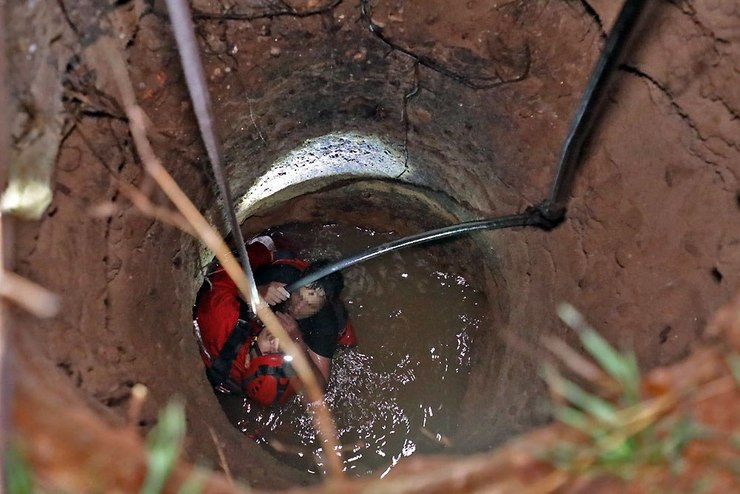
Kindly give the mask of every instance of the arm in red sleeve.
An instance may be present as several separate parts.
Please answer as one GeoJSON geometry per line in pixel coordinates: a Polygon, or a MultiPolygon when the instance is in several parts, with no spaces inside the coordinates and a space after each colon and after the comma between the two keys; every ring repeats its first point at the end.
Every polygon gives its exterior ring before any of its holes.
{"type": "MultiPolygon", "coordinates": [[[[205,348],[213,358],[218,355],[236,324],[240,312],[238,287],[224,270],[221,268],[209,276],[206,282],[210,286],[199,299],[196,316],[205,348]]],[[[247,251],[252,268],[255,270],[272,262],[272,252],[264,243],[255,242],[247,246],[247,251]]]]}

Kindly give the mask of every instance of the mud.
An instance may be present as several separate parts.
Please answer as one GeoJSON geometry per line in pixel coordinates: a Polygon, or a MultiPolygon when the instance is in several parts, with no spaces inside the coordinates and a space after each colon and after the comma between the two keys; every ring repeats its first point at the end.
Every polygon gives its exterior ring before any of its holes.
{"type": "MultiPolygon", "coordinates": [[[[246,230],[303,219],[349,222],[410,233],[456,221],[517,212],[545,197],[560,145],[581,92],[618,8],[612,1],[501,2],[470,1],[451,8],[448,2],[306,0],[290,4],[265,2],[195,2],[197,26],[235,195],[240,198],[276,161],[307,140],[337,131],[381,136],[400,150],[403,168],[392,180],[352,181],[352,174],[325,178],[320,187],[329,194],[282,208],[273,204],[251,211],[246,230]]],[[[164,164],[203,211],[223,229],[162,2],[118,2],[117,7],[85,2],[45,2],[35,9],[25,2],[5,1],[13,163],[23,163],[26,155],[40,156],[38,180],[49,183],[52,201],[38,220],[16,222],[15,271],[62,295],[63,313],[48,322],[17,313],[11,336],[51,390],[61,386],[110,424],[124,424],[133,383],[145,383],[151,392],[137,425],[143,433],[155,423],[156,413],[174,393],[186,396],[189,429],[186,457],[216,467],[219,461],[211,430],[223,445],[234,475],[254,485],[282,487],[313,481],[307,476],[276,461],[230,426],[206,384],[190,333],[190,305],[201,278],[197,243],[173,228],[143,216],[122,193],[117,181],[134,184],[166,204],[141,169],[109,76],[88,55],[115,12],[115,35],[123,42],[138,99],[152,122],[152,140],[164,164]],[[54,89],[36,92],[38,80],[54,89]]],[[[575,304],[611,342],[634,348],[644,371],[684,359],[703,334],[708,317],[740,288],[740,168],[740,94],[737,83],[740,55],[740,7],[732,0],[656,2],[620,71],[575,183],[567,221],[553,232],[522,230],[475,234],[471,239],[482,258],[469,260],[491,302],[493,331],[473,351],[469,386],[461,404],[461,421],[447,451],[466,454],[491,449],[516,434],[547,421],[537,362],[496,335],[508,332],[532,349],[543,334],[575,341],[554,313],[558,302],[575,304]]],[[[298,186],[284,193],[286,199],[316,188],[298,186]]]]}
{"type": "MultiPolygon", "coordinates": [[[[349,477],[367,476],[384,477],[404,458],[443,451],[450,443],[449,437],[457,430],[459,408],[470,371],[471,353],[479,339],[495,328],[487,322],[490,308],[483,293],[461,274],[460,261],[476,256],[476,251],[462,251],[459,241],[454,248],[442,245],[423,250],[402,250],[384,258],[369,261],[345,270],[343,298],[356,334],[363,336],[358,347],[340,349],[334,357],[326,395],[329,408],[336,422],[339,441],[346,450],[342,467],[349,477]]],[[[321,443],[302,402],[296,398],[283,407],[264,409],[250,404],[241,397],[223,396],[219,400],[231,422],[283,462],[312,473],[325,474],[326,467],[321,464],[321,443]]],[[[396,232],[379,232],[349,224],[294,223],[270,228],[271,235],[294,248],[303,259],[338,259],[399,238],[396,232]]]]}

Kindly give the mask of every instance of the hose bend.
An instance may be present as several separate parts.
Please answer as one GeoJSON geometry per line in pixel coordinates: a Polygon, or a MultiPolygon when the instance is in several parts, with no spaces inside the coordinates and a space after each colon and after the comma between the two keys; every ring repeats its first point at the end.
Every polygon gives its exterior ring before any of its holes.
{"type": "Polygon", "coordinates": [[[535,226],[544,228],[541,217],[536,208],[530,208],[524,213],[481,220],[469,221],[409,236],[376,246],[349,257],[327,265],[323,268],[312,273],[286,286],[287,291],[292,292],[334,272],[342,270],[354,265],[394,251],[413,246],[437,241],[484,229],[490,230],[526,226],[535,226]]]}

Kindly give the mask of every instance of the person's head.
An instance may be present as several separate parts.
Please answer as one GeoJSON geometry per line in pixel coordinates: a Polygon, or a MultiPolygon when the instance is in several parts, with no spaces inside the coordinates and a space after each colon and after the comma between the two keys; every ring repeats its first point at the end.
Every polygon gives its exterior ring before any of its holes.
{"type": "Polygon", "coordinates": [[[279,353],[279,344],[278,339],[273,336],[267,328],[264,328],[257,336],[256,344],[262,354],[279,353]]]}
{"type": "Polygon", "coordinates": [[[295,394],[297,385],[291,364],[292,358],[286,355],[280,350],[278,341],[267,328],[263,328],[256,337],[250,351],[250,357],[247,365],[246,376],[242,383],[245,394],[251,402],[264,406],[270,406],[284,403],[295,394]]]}
{"type": "MultiPolygon", "coordinates": [[[[287,313],[297,320],[308,318],[314,315],[325,306],[327,302],[335,300],[339,295],[344,286],[343,275],[338,271],[319,279],[312,283],[292,293],[290,298],[287,302],[287,313]]],[[[312,274],[331,263],[327,260],[320,260],[313,263],[302,275],[305,276],[312,274]]]]}
{"type": "Polygon", "coordinates": [[[252,402],[264,406],[282,405],[295,394],[299,384],[291,365],[292,358],[282,353],[270,353],[257,356],[252,358],[246,371],[247,376],[242,383],[245,395],[252,402]]]}

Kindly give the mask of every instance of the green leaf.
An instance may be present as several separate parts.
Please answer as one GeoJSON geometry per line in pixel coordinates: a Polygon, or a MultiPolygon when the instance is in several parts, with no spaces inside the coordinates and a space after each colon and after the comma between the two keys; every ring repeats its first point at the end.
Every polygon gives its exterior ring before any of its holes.
{"type": "Polygon", "coordinates": [[[740,433],[733,433],[731,437],[730,442],[733,448],[738,449],[740,449],[740,433]]]}
{"type": "Polygon", "coordinates": [[[543,454],[538,454],[537,457],[551,462],[558,468],[572,470],[574,467],[578,456],[578,452],[584,447],[582,446],[567,442],[558,442],[549,450],[543,454]]]}
{"type": "Polygon", "coordinates": [[[636,378],[639,379],[639,375],[635,376],[633,368],[628,358],[617,351],[602,337],[593,328],[587,328],[581,331],[580,338],[587,350],[611,376],[623,383],[631,381],[634,382],[636,378]]]}
{"type": "Polygon", "coordinates": [[[34,491],[34,487],[31,472],[26,462],[18,448],[10,444],[6,452],[6,460],[5,464],[8,492],[11,494],[29,494],[34,491]]]}
{"type": "Polygon", "coordinates": [[[557,309],[559,317],[568,325],[579,333],[581,341],[586,349],[599,364],[603,367],[605,371],[621,383],[626,389],[630,390],[630,395],[639,385],[639,370],[634,355],[620,353],[616,350],[594,329],[588,324],[580,313],[571,304],[563,303],[557,309]]]}
{"type": "Polygon", "coordinates": [[[597,419],[612,426],[617,425],[617,420],[615,407],[608,402],[593,394],[587,392],[575,383],[564,379],[561,384],[563,393],[566,399],[592,416],[597,419]]]}
{"type": "Polygon", "coordinates": [[[636,451],[631,442],[626,439],[608,447],[602,447],[599,456],[600,460],[605,463],[620,464],[631,462],[636,457],[636,451]]]}
{"type": "Polygon", "coordinates": [[[624,387],[625,398],[628,405],[633,405],[638,403],[640,399],[640,384],[641,378],[636,356],[633,351],[623,353],[626,360],[626,374],[622,383],[624,387]]]}
{"type": "Polygon", "coordinates": [[[590,436],[592,436],[594,432],[594,427],[592,423],[585,414],[571,407],[563,406],[558,406],[553,410],[553,414],[557,420],[565,424],[590,436]]]}
{"type": "Polygon", "coordinates": [[[203,473],[195,469],[194,468],[191,474],[190,474],[180,487],[178,494],[202,494],[205,482],[205,477],[203,473]]]}
{"type": "Polygon", "coordinates": [[[732,374],[737,383],[740,384],[740,356],[737,352],[733,352],[726,357],[726,358],[732,374]]]}
{"type": "Polygon", "coordinates": [[[692,486],[691,491],[694,494],[701,494],[712,491],[716,481],[714,475],[710,473],[706,474],[695,481],[692,486]]]}
{"type": "Polygon", "coordinates": [[[148,437],[149,456],[147,476],[140,494],[160,494],[180,454],[185,433],[185,421],[184,406],[177,400],[173,400],[160,412],[157,426],[152,429],[148,437]]]}

